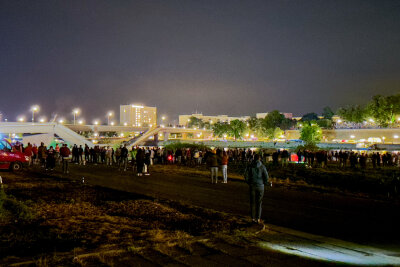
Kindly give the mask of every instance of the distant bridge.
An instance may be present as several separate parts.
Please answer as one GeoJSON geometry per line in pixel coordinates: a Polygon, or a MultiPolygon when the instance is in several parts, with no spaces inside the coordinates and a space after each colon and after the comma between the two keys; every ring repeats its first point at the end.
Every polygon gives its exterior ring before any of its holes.
{"type": "Polygon", "coordinates": [[[122,126],[94,125],[77,125],[67,124],[65,125],[57,123],[39,123],[17,122],[0,122],[0,133],[7,134],[51,134],[56,135],[70,144],[85,145],[92,147],[94,144],[83,136],[76,132],[140,132],[144,134],[127,142],[131,146],[144,145],[151,137],[155,140],[162,136],[163,140],[167,141],[170,134],[181,134],[183,139],[187,138],[187,134],[198,135],[202,137],[210,136],[212,134],[212,130],[182,128],[176,127],[156,127],[152,128],[144,127],[122,126]]]}
{"type": "Polygon", "coordinates": [[[187,128],[165,127],[155,127],[146,132],[141,136],[140,137],[131,139],[132,140],[127,142],[129,147],[145,144],[144,143],[153,137],[157,142],[159,137],[163,137],[163,141],[167,141],[170,134],[182,134],[182,139],[186,139],[188,134],[192,134],[195,138],[197,134],[201,136],[197,136],[203,139],[208,136],[211,136],[213,132],[212,130],[198,129],[187,128]]]}
{"type": "Polygon", "coordinates": [[[85,145],[92,147],[93,143],[88,140],[74,131],[65,126],[61,124],[55,123],[31,123],[9,122],[0,122],[0,133],[7,134],[19,134],[23,133],[36,134],[50,134],[58,136],[67,142],[71,144],[75,144],[84,146],[85,145]]]}

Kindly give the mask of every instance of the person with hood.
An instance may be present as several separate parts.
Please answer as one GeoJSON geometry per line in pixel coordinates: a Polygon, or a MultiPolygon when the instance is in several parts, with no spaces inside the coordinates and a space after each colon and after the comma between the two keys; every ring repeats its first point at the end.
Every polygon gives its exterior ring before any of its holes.
{"type": "Polygon", "coordinates": [[[269,179],[268,173],[266,167],[262,163],[258,154],[256,154],[252,162],[246,169],[245,176],[245,180],[249,186],[250,202],[250,210],[252,222],[262,224],[261,218],[262,206],[262,202],[264,194],[264,187],[268,182],[268,177],[269,179]]]}

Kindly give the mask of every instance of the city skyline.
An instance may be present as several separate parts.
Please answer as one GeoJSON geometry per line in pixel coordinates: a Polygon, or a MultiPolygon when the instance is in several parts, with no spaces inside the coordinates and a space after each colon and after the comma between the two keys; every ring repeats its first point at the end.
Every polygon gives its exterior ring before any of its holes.
{"type": "Polygon", "coordinates": [[[393,95],[400,90],[400,53],[397,48],[400,42],[398,31],[400,27],[400,3],[396,1],[303,1],[298,3],[289,1],[206,1],[199,3],[195,1],[125,1],[53,2],[3,1],[0,5],[0,36],[3,41],[0,51],[2,59],[0,63],[0,110],[5,118],[15,120],[21,113],[29,117],[31,104],[41,105],[41,112],[49,118],[57,114],[71,115],[71,108],[80,107],[88,120],[96,118],[106,120],[106,112],[117,109],[120,104],[135,102],[158,107],[158,113],[177,118],[179,114],[200,112],[206,114],[247,115],[274,110],[293,113],[297,116],[310,112],[320,113],[326,105],[333,109],[350,104],[364,104],[375,94],[393,95]]]}

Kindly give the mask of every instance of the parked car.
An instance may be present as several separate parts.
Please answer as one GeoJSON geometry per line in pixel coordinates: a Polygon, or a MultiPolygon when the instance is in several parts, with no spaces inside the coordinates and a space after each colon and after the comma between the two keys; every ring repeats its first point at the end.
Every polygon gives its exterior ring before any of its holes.
{"type": "Polygon", "coordinates": [[[19,151],[13,151],[12,145],[5,139],[0,139],[0,169],[8,169],[12,171],[21,171],[23,167],[24,164],[28,163],[29,159],[29,158],[19,151]]]}

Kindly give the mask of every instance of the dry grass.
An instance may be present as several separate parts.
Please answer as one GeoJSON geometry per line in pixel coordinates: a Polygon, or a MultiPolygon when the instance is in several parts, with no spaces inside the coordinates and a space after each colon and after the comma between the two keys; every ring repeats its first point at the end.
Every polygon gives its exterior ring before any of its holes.
{"type": "Polygon", "coordinates": [[[175,255],[177,247],[188,253],[192,253],[192,244],[201,238],[211,236],[215,233],[228,233],[240,226],[240,219],[212,211],[168,201],[157,201],[141,199],[129,194],[124,195],[117,191],[91,187],[68,181],[62,181],[46,178],[38,178],[33,180],[29,177],[20,176],[15,178],[8,186],[5,191],[19,199],[25,200],[29,199],[29,208],[34,215],[34,219],[22,225],[16,225],[12,220],[0,222],[0,240],[1,256],[0,265],[33,260],[35,266],[74,265],[82,266],[91,265],[105,265],[112,266],[117,254],[140,255],[143,251],[147,251],[151,248],[165,255],[175,255]]]}

